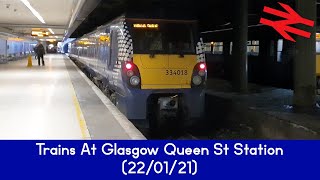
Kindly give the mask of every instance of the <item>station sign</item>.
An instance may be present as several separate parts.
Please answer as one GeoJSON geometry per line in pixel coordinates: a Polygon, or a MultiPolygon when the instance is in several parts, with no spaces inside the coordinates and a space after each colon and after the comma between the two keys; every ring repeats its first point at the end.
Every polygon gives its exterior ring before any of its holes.
{"type": "Polygon", "coordinates": [[[278,3],[287,11],[281,11],[265,6],[263,10],[263,12],[276,16],[280,17],[285,18],[285,20],[281,20],[273,21],[269,19],[262,18],[260,19],[260,23],[272,27],[287,40],[294,42],[296,42],[296,40],[287,33],[290,33],[295,34],[302,37],[307,38],[309,39],[311,36],[311,32],[305,31],[305,30],[292,27],[289,25],[302,24],[311,27],[315,27],[315,21],[303,17],[296,12],[293,8],[286,4],[282,3],[278,3]]]}

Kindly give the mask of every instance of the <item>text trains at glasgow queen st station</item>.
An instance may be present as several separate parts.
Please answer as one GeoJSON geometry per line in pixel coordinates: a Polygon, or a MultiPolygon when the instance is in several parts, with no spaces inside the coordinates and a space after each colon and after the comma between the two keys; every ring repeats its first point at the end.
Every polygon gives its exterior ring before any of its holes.
{"type": "Polygon", "coordinates": [[[103,89],[107,95],[122,113],[130,120],[145,120],[153,126],[158,126],[160,121],[164,117],[179,117],[184,120],[184,125],[189,124],[195,120],[203,117],[204,113],[204,88],[207,77],[207,72],[202,42],[197,29],[197,21],[191,20],[145,19],[141,19],[129,18],[122,16],[75,41],[71,45],[70,55],[71,59],[75,60],[87,69],[90,75],[101,80],[103,89]]]}

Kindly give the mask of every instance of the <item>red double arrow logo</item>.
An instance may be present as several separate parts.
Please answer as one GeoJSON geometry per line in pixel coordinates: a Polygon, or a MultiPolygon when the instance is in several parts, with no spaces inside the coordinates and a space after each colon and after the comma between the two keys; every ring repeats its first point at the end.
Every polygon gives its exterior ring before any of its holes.
{"type": "Polygon", "coordinates": [[[269,7],[264,6],[263,12],[271,14],[280,17],[284,18],[284,20],[273,21],[263,18],[260,19],[260,23],[266,25],[273,27],[276,31],[280,33],[284,38],[291,41],[296,42],[288,33],[292,33],[306,38],[310,38],[311,37],[311,33],[300,29],[289,26],[289,25],[298,24],[303,24],[312,27],[315,25],[314,21],[307,19],[302,17],[288,5],[287,4],[279,3],[287,12],[283,12],[269,7]]]}

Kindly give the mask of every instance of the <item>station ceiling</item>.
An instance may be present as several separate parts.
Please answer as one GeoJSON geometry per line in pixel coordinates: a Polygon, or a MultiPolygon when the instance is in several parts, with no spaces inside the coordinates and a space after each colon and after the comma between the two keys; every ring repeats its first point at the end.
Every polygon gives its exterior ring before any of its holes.
{"type": "Polygon", "coordinates": [[[49,32],[49,36],[43,38],[47,38],[62,39],[68,26],[73,11],[76,6],[76,0],[26,0],[28,1],[20,0],[0,0],[0,26],[1,30],[13,34],[20,35],[26,37],[31,37],[32,30],[37,31],[44,31],[49,32]],[[39,16],[35,16],[30,7],[34,9],[39,16]]]}
{"type": "MultiPolygon", "coordinates": [[[[201,32],[212,31],[231,28],[232,26],[233,8],[238,8],[233,5],[236,0],[102,0],[95,10],[89,15],[71,36],[71,37],[76,38],[80,37],[85,34],[90,32],[98,26],[105,24],[110,20],[120,15],[125,11],[138,12],[146,16],[149,16],[150,11],[157,12],[159,16],[191,17],[199,20],[200,30],[201,32]]],[[[253,26],[258,24],[262,14],[263,7],[266,6],[281,9],[278,2],[282,2],[294,6],[294,0],[249,0],[249,14],[248,16],[249,26],[253,26]]],[[[320,5],[318,5],[318,17],[320,17],[320,5]]]]}
{"type": "MultiPolygon", "coordinates": [[[[133,16],[143,17],[178,18],[195,19],[199,20],[200,32],[214,31],[232,28],[232,22],[234,7],[234,2],[238,0],[0,0],[0,32],[8,32],[24,36],[30,36],[32,30],[47,31],[52,30],[54,34],[50,32],[50,38],[62,39],[66,34],[72,38],[77,38],[92,31],[97,27],[102,25],[122,14],[126,12],[133,16]],[[41,22],[27,6],[24,2],[28,2],[42,17],[45,22],[41,22]],[[76,11],[83,11],[75,21],[76,25],[71,28],[72,19],[76,11]]],[[[294,5],[294,0],[249,0],[249,13],[248,18],[249,22],[249,26],[257,26],[262,15],[263,6],[267,6],[282,9],[277,2],[282,2],[290,5],[294,5]]],[[[317,22],[320,23],[319,19],[320,15],[320,0],[318,0],[318,17],[317,22]]],[[[206,34],[210,38],[210,33],[206,34]]]]}

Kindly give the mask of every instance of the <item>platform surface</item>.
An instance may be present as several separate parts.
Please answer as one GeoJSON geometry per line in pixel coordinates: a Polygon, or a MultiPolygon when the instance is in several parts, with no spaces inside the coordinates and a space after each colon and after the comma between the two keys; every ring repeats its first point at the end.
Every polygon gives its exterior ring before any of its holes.
{"type": "MultiPolygon", "coordinates": [[[[210,111],[208,110],[210,118],[218,122],[224,126],[232,126],[232,128],[237,129],[230,139],[234,138],[243,139],[319,139],[320,135],[320,108],[317,108],[300,111],[295,110],[292,105],[293,103],[293,90],[282,89],[271,87],[267,87],[249,83],[249,92],[244,94],[233,92],[231,83],[227,81],[219,79],[208,79],[207,96],[207,100],[210,111]]],[[[316,100],[320,105],[320,96],[316,96],[316,100]]],[[[224,139],[229,137],[225,135],[221,137],[224,139]]]]}
{"type": "Polygon", "coordinates": [[[67,139],[71,140],[86,139],[145,139],[138,130],[104,97],[81,73],[66,55],[45,55],[46,66],[38,66],[37,61],[33,60],[33,67],[27,67],[27,59],[23,60],[15,61],[0,65],[0,139],[67,139]]]}

